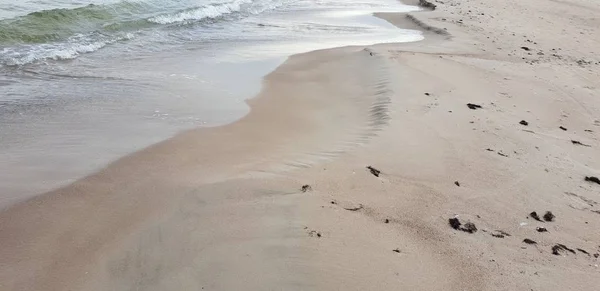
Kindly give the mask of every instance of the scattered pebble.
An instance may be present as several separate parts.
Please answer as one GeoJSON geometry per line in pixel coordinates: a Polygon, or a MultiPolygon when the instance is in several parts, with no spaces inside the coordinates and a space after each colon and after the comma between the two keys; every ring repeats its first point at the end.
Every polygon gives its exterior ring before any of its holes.
{"type": "Polygon", "coordinates": [[[538,227],[535,229],[539,232],[548,232],[548,230],[544,227],[538,227]]]}
{"type": "Polygon", "coordinates": [[[449,223],[452,228],[456,230],[459,230],[470,233],[474,233],[478,230],[477,229],[474,223],[470,222],[468,222],[463,225],[461,223],[458,218],[449,218],[449,223]]]}
{"type": "Polygon", "coordinates": [[[528,126],[529,123],[527,121],[523,120],[522,120],[519,122],[521,125],[528,126]]]}
{"type": "Polygon", "coordinates": [[[547,211],[544,215],[543,217],[545,221],[550,222],[554,220],[555,216],[551,211],[547,211]]]}
{"type": "Polygon", "coordinates": [[[455,185],[460,187],[460,185],[459,181],[455,181],[454,183],[455,185]]]}
{"type": "Polygon", "coordinates": [[[503,238],[507,236],[511,236],[511,235],[501,230],[497,230],[493,233],[489,233],[494,237],[499,238],[503,238]]]}
{"type": "Polygon", "coordinates": [[[450,226],[454,229],[459,231],[461,224],[458,218],[450,218],[449,221],[450,226]]]}
{"type": "Polygon", "coordinates": [[[463,228],[460,230],[470,233],[474,233],[478,230],[477,229],[474,223],[470,222],[466,222],[468,223],[465,223],[463,228]]]}
{"type": "Polygon", "coordinates": [[[370,170],[370,171],[374,176],[379,177],[379,176],[381,172],[381,171],[370,166],[365,167],[369,170],[370,170]]]}
{"type": "Polygon", "coordinates": [[[589,145],[582,143],[579,141],[575,140],[571,140],[572,143],[576,145],[579,145],[587,147],[591,147],[591,145],[589,145]]]}
{"type": "Polygon", "coordinates": [[[312,189],[312,187],[311,186],[307,184],[308,185],[304,185],[301,187],[301,191],[304,193],[308,191],[311,191],[312,189]]]}
{"type": "Polygon", "coordinates": [[[541,222],[542,220],[537,213],[537,212],[534,211],[530,213],[530,216],[536,220],[541,222]]]}
{"type": "Polygon", "coordinates": [[[527,46],[523,46],[520,48],[526,51],[530,51],[530,48],[526,47],[527,46]]]}
{"type": "Polygon", "coordinates": [[[600,184],[600,179],[594,176],[586,176],[585,179],[585,181],[592,182],[599,184],[600,184]]]}
{"type": "Polygon", "coordinates": [[[559,255],[564,251],[568,251],[572,253],[572,254],[576,254],[575,250],[571,249],[567,247],[563,244],[557,244],[552,247],[552,253],[555,255],[559,255]]]}
{"type": "Polygon", "coordinates": [[[393,252],[400,253],[402,252],[397,248],[398,249],[394,249],[393,252]]]}
{"type": "Polygon", "coordinates": [[[564,131],[567,131],[567,128],[563,127],[564,126],[560,126],[558,127],[564,131]]]}
{"type": "Polygon", "coordinates": [[[357,211],[362,209],[363,207],[363,205],[361,204],[358,205],[360,206],[348,208],[344,208],[345,210],[352,211],[357,211]]]}
{"type": "Polygon", "coordinates": [[[469,109],[475,110],[477,109],[481,109],[482,107],[481,105],[470,103],[467,104],[467,105],[469,109]]]}
{"type": "Polygon", "coordinates": [[[583,253],[589,255],[587,256],[591,255],[586,251],[580,248],[577,248],[577,250],[583,253]]]}
{"type": "Polygon", "coordinates": [[[527,238],[523,240],[524,243],[529,244],[537,244],[537,242],[527,238]]]}

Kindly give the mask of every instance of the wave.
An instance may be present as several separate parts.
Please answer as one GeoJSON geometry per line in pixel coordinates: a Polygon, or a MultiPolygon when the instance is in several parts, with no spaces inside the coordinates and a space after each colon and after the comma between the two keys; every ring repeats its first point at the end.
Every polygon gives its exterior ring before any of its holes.
{"type": "Polygon", "coordinates": [[[241,11],[244,5],[252,4],[252,0],[241,0],[227,3],[213,4],[178,12],[174,14],[170,14],[162,15],[151,18],[147,21],[159,24],[169,24],[196,21],[209,18],[214,19],[229,14],[241,11]]]}
{"type": "Polygon", "coordinates": [[[281,6],[286,0],[230,0],[226,2],[222,0],[205,0],[218,2],[197,6],[198,0],[125,0],[114,4],[98,5],[91,4],[83,7],[68,9],[56,9],[39,11],[15,18],[0,20],[0,65],[21,65],[45,59],[61,60],[74,58],[82,54],[95,51],[113,43],[131,38],[123,35],[132,35],[138,32],[159,29],[163,26],[194,23],[209,19],[219,19],[225,21],[251,14],[257,14],[281,6]]]}
{"type": "Polygon", "coordinates": [[[77,33],[81,34],[100,31],[120,31],[150,28],[155,25],[163,25],[183,22],[187,23],[201,20],[218,18],[229,14],[240,13],[256,14],[280,6],[285,0],[235,0],[226,2],[211,3],[197,7],[197,0],[182,0],[178,1],[156,0],[126,0],[114,4],[100,5],[91,4],[83,7],[68,9],[56,9],[34,12],[17,18],[0,20],[0,45],[32,43],[45,43],[63,40],[77,33]]]}
{"type": "Polygon", "coordinates": [[[123,35],[102,40],[95,40],[89,37],[73,37],[82,39],[61,43],[34,45],[30,45],[6,48],[0,51],[0,65],[9,66],[20,66],[43,60],[68,60],[76,58],[82,54],[94,52],[116,42],[132,39],[135,35],[127,33],[123,35]]]}
{"type": "Polygon", "coordinates": [[[84,7],[72,9],[57,9],[34,12],[14,19],[6,19],[0,21],[0,43],[7,44],[40,43],[46,43],[63,39],[78,33],[84,33],[98,30],[103,24],[112,22],[118,20],[118,14],[112,9],[106,9],[106,7],[95,5],[89,5],[84,7]]]}

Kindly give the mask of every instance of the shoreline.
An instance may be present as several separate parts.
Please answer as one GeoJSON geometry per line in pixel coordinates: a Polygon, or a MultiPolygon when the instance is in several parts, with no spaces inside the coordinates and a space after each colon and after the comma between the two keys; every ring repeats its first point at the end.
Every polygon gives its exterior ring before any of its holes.
{"type": "MultiPolygon", "coordinates": [[[[61,290],[75,286],[85,289],[119,288],[102,282],[118,283],[118,275],[128,270],[112,270],[110,266],[123,264],[119,258],[128,257],[127,250],[141,247],[127,245],[163,224],[166,217],[174,216],[181,221],[178,205],[189,198],[189,193],[231,181],[283,175],[336,157],[367,142],[387,122],[387,106],[390,97],[387,88],[385,60],[371,54],[363,47],[348,47],[318,50],[291,56],[273,72],[264,77],[262,90],[258,95],[245,102],[252,108],[250,113],[233,123],[218,127],[192,129],[119,159],[100,171],[66,186],[15,204],[0,213],[0,237],[5,248],[0,253],[0,258],[14,266],[13,271],[0,274],[1,282],[13,282],[8,289],[32,289],[61,290]],[[73,235],[66,244],[78,249],[75,254],[58,243],[66,230],[73,235]],[[47,269],[33,280],[18,270],[47,269]],[[29,254],[37,254],[37,260],[21,261],[29,254]],[[111,255],[113,261],[107,262],[99,256],[111,255]],[[92,278],[85,275],[93,269],[97,270],[92,278]],[[334,106],[336,110],[333,123],[330,115],[334,106]],[[62,258],[60,263],[51,258],[57,255],[62,258]],[[354,74],[362,69],[364,74],[354,74]],[[163,193],[177,193],[167,196],[163,193]]],[[[208,192],[202,191],[202,199],[221,200],[208,192]]],[[[247,199],[240,193],[235,193],[238,200],[247,199]]],[[[253,213],[251,217],[260,218],[260,213],[253,213]]],[[[187,234],[178,233],[174,237],[181,237],[187,234]]]]}
{"type": "MultiPolygon", "coordinates": [[[[338,48],[295,55],[266,77],[260,95],[248,101],[252,112],[240,120],[224,127],[191,130],[122,159],[95,174],[73,184],[0,212],[1,265],[0,286],[13,290],[184,290],[205,288],[209,290],[333,290],[521,290],[525,289],[562,290],[575,286],[580,290],[591,290],[599,284],[595,242],[599,241],[595,185],[584,182],[582,177],[600,172],[595,113],[600,113],[600,107],[593,104],[598,68],[588,64],[583,69],[568,62],[585,54],[562,43],[564,57],[554,59],[527,53],[535,40],[538,52],[552,50],[551,31],[538,35],[524,51],[521,39],[507,37],[496,22],[505,17],[518,22],[510,2],[476,6],[452,1],[439,5],[443,8],[419,14],[376,14],[393,24],[436,28],[441,22],[454,37],[448,42],[441,28],[428,30],[432,36],[421,42],[338,48]],[[450,229],[447,218],[456,217],[476,224],[480,231],[470,234],[450,229]],[[553,256],[549,248],[558,243],[586,250],[589,254],[553,256]],[[557,221],[540,223],[526,217],[532,210],[555,212],[557,221]],[[377,178],[365,169],[366,165],[382,170],[377,178]],[[514,46],[522,55],[492,47],[514,46]],[[479,14],[467,19],[462,4],[479,14]],[[567,140],[577,139],[590,147],[576,147],[567,140]],[[490,235],[499,229],[511,235],[500,238],[490,235]],[[480,110],[467,109],[466,103],[482,104],[480,110]],[[534,231],[540,224],[549,228],[548,234],[534,231]],[[536,245],[522,244],[524,238],[536,240],[536,245]],[[497,13],[483,24],[478,18],[497,13]],[[518,121],[527,119],[531,125],[525,128],[518,121]],[[310,191],[300,191],[303,184],[310,185],[310,191]],[[557,129],[564,124],[570,131],[557,129]]],[[[594,48],[595,40],[572,34],[580,47],[594,48]]],[[[568,19],[559,19],[552,25],[575,30],[568,19]]],[[[588,13],[576,5],[568,8],[571,13],[588,13]]],[[[545,26],[543,20],[532,20],[533,25],[545,26]]],[[[542,1],[528,0],[525,5],[542,1]]]]}
{"type": "MultiPolygon", "coordinates": [[[[343,13],[319,16],[320,7],[312,12],[307,11],[305,17],[315,14],[315,24],[329,21],[350,27],[356,23],[363,23],[365,28],[350,29],[353,37],[332,35],[332,40],[325,42],[313,41],[314,45],[307,44],[310,38],[300,37],[295,49],[284,41],[263,45],[250,42],[244,47],[223,52],[221,59],[238,58],[220,66],[211,63],[211,59],[196,59],[192,53],[178,53],[176,59],[164,54],[157,55],[157,59],[167,58],[171,65],[160,69],[145,68],[145,61],[134,61],[123,66],[131,67],[131,88],[137,83],[163,83],[160,77],[164,72],[165,84],[151,93],[140,92],[135,101],[129,101],[127,92],[120,95],[109,90],[106,95],[117,95],[103,105],[85,104],[85,108],[79,109],[73,106],[62,109],[66,112],[73,112],[72,116],[88,116],[85,122],[72,122],[78,118],[67,115],[55,114],[56,118],[45,115],[38,119],[48,119],[47,126],[37,126],[34,118],[27,122],[27,116],[14,121],[9,115],[6,120],[16,123],[2,135],[8,140],[15,139],[14,143],[9,143],[0,159],[6,163],[6,171],[0,171],[0,209],[43,193],[65,186],[94,173],[120,158],[172,137],[176,134],[197,127],[213,127],[233,122],[247,114],[249,109],[245,100],[257,95],[264,76],[271,72],[284,62],[288,55],[337,46],[344,43],[359,45],[401,39],[412,41],[422,38],[419,33],[399,30],[394,26],[366,12],[361,12],[354,16],[343,13]],[[158,78],[137,80],[137,75],[149,75],[151,70],[158,78]],[[113,99],[124,103],[139,102],[134,109],[127,109],[128,104],[111,103],[113,99]],[[37,141],[22,145],[18,142],[21,136],[37,141]],[[187,74],[166,74],[174,70],[181,70],[187,74]],[[161,104],[163,95],[174,100],[161,104]],[[61,137],[75,141],[61,143],[61,137]],[[56,170],[53,165],[58,163],[64,165],[56,170]],[[113,111],[113,106],[126,109],[113,111]],[[181,82],[180,77],[189,80],[181,82]],[[191,63],[185,59],[195,59],[191,63]],[[202,65],[203,60],[209,63],[202,65]],[[203,67],[197,70],[194,66],[203,67]],[[235,87],[231,86],[235,79],[235,87]],[[52,135],[44,134],[52,131],[52,135]]],[[[374,5],[383,9],[413,10],[417,7],[387,5],[386,0],[374,5]]],[[[276,22],[277,16],[266,15],[262,22],[276,22]]],[[[109,61],[106,68],[118,68],[117,61],[109,61]]],[[[98,90],[88,89],[98,95],[104,94],[100,84],[98,90]]],[[[119,84],[111,84],[114,91],[121,91],[119,84]]],[[[258,26],[259,29],[270,31],[269,26],[258,26]]],[[[65,77],[78,77],[76,73],[71,75],[64,73],[65,77]]],[[[103,69],[104,73],[121,70],[103,69]]],[[[73,103],[77,96],[73,96],[67,103],[73,103]]],[[[22,114],[15,109],[14,116],[22,114]]],[[[282,14],[290,13],[284,8],[282,14]]],[[[69,95],[66,89],[62,94],[69,95]]],[[[91,95],[88,100],[95,99],[91,95]]],[[[320,34],[315,34],[316,40],[320,34]]]]}

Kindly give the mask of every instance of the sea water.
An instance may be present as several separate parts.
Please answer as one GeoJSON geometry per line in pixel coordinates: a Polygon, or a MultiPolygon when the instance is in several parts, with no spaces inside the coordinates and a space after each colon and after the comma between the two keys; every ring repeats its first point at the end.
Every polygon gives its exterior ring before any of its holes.
{"type": "Polygon", "coordinates": [[[0,0],[0,207],[69,183],[103,167],[122,156],[170,137],[183,130],[203,126],[217,126],[232,122],[247,114],[249,109],[244,101],[258,93],[262,78],[293,54],[341,46],[422,40],[420,32],[399,29],[371,14],[375,12],[405,12],[419,9],[393,0],[88,0],[0,0]]]}

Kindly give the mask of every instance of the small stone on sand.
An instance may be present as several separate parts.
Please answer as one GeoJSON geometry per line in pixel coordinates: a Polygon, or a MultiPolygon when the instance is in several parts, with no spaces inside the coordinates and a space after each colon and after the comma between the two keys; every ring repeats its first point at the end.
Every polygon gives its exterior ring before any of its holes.
{"type": "Polygon", "coordinates": [[[550,222],[554,220],[555,216],[551,211],[547,211],[544,215],[543,217],[545,221],[550,222]]]}
{"type": "Polygon", "coordinates": [[[374,176],[379,177],[379,176],[381,172],[381,171],[370,166],[365,167],[369,170],[370,170],[370,171],[374,176]]]}
{"type": "Polygon", "coordinates": [[[468,108],[469,108],[473,110],[479,109],[483,107],[482,106],[477,104],[469,103],[467,104],[468,108]]]}
{"type": "Polygon", "coordinates": [[[585,182],[586,181],[595,183],[600,184],[600,179],[598,177],[592,176],[586,176],[585,178],[585,182]]]}
{"type": "Polygon", "coordinates": [[[530,216],[536,220],[538,221],[542,221],[538,214],[536,214],[538,213],[534,211],[530,213],[530,216]]]}

